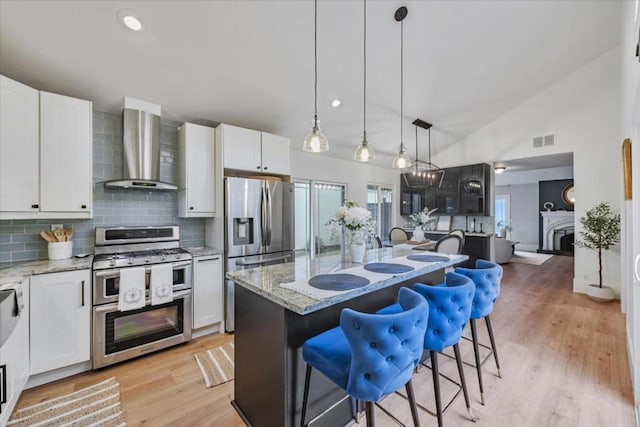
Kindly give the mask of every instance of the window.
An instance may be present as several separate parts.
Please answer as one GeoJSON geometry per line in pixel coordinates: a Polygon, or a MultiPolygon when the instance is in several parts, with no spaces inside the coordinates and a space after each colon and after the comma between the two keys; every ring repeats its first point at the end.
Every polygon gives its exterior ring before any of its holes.
{"type": "Polygon", "coordinates": [[[337,209],[344,203],[346,191],[346,185],[337,183],[314,181],[295,181],[295,251],[306,251],[313,259],[316,255],[341,251],[342,239],[331,239],[331,229],[326,225],[329,220],[333,218],[337,209]]]}
{"type": "Polygon", "coordinates": [[[392,207],[393,193],[392,189],[387,186],[369,184],[367,187],[367,209],[372,213],[372,217],[376,223],[376,234],[384,241],[387,237],[392,227],[392,207]]]}
{"type": "Polygon", "coordinates": [[[504,226],[511,225],[510,208],[510,194],[506,194],[502,195],[495,195],[495,231],[498,235],[504,226]]]}

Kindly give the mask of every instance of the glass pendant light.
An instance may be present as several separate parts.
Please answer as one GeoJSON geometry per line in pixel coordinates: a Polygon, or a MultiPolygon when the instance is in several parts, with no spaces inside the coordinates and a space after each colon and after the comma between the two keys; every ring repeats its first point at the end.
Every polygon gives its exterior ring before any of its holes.
{"type": "Polygon", "coordinates": [[[400,64],[401,76],[401,80],[400,84],[401,88],[401,105],[400,128],[401,143],[399,152],[392,161],[392,167],[402,169],[407,168],[411,165],[412,161],[411,157],[405,153],[403,135],[403,21],[407,14],[407,7],[400,7],[395,14],[395,19],[401,23],[401,59],[400,64]]]}
{"type": "Polygon", "coordinates": [[[312,127],[308,134],[304,137],[303,148],[304,151],[316,153],[329,151],[328,139],[320,129],[320,121],[317,114],[317,83],[318,79],[317,64],[317,0],[314,0],[314,64],[315,68],[314,75],[314,117],[312,121],[312,127]]]}
{"type": "Polygon", "coordinates": [[[364,0],[364,75],[364,80],[363,113],[363,131],[362,142],[356,149],[354,155],[354,160],[364,162],[375,160],[376,153],[374,148],[369,146],[368,143],[366,133],[366,0],[364,0]]]}

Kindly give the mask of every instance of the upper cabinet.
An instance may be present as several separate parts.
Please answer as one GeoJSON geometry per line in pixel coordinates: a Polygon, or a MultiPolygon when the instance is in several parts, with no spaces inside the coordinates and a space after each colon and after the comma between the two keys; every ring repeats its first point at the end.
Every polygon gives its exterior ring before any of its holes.
{"type": "Polygon", "coordinates": [[[223,164],[224,168],[252,172],[280,175],[291,175],[291,147],[289,139],[264,132],[241,128],[225,124],[221,124],[218,128],[219,143],[223,144],[224,160],[223,164]]]}
{"type": "Polygon", "coordinates": [[[215,211],[215,129],[186,122],[179,130],[179,154],[181,166],[178,199],[179,217],[214,217],[215,211]]]}
{"type": "Polygon", "coordinates": [[[13,212],[31,213],[34,218],[39,209],[39,91],[0,75],[0,219],[11,218],[3,214],[13,212]]]}
{"type": "Polygon", "coordinates": [[[92,102],[45,92],[40,92],[40,169],[41,173],[40,188],[40,211],[54,213],[59,212],[90,213],[92,204],[92,102]]]}
{"type": "Polygon", "coordinates": [[[57,218],[91,218],[93,181],[92,172],[92,102],[39,91],[0,75],[1,90],[0,102],[0,219],[57,218]]]}
{"type": "Polygon", "coordinates": [[[410,187],[402,175],[400,179],[401,183],[401,215],[407,215],[418,212],[425,208],[438,208],[434,215],[486,215],[490,210],[487,205],[489,201],[487,185],[490,181],[490,166],[486,164],[476,164],[464,166],[445,168],[445,172],[440,188],[422,188],[410,187]]]}

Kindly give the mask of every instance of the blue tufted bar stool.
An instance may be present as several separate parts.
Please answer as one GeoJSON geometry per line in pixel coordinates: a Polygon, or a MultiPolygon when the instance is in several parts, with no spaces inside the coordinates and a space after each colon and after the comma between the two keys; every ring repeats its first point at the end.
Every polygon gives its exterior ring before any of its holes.
{"type": "MultiPolygon", "coordinates": [[[[341,311],[340,326],[326,331],[307,340],[302,347],[303,358],[307,364],[301,419],[301,425],[306,426],[305,418],[307,409],[312,368],[318,370],[354,399],[364,401],[367,418],[367,426],[374,426],[374,405],[386,396],[405,386],[409,399],[414,425],[418,426],[419,422],[411,380],[412,375],[421,358],[429,308],[423,297],[408,288],[401,288],[398,297],[400,311],[392,314],[367,314],[348,309],[341,311]]],[[[310,423],[322,416],[326,411],[312,419],[310,423]]]]}
{"type": "MultiPolygon", "coordinates": [[[[464,276],[451,272],[446,274],[444,283],[434,286],[430,285],[416,284],[413,289],[423,296],[429,304],[429,317],[423,345],[424,349],[429,351],[436,402],[436,413],[433,413],[420,404],[421,408],[433,415],[437,416],[439,426],[443,425],[442,416],[462,390],[466,406],[471,420],[476,421],[470,405],[458,343],[471,314],[471,305],[475,290],[475,286],[472,280],[464,276]],[[449,346],[453,346],[460,378],[460,384],[443,375],[444,378],[459,386],[460,389],[443,410],[440,393],[440,384],[437,354],[449,346]]],[[[377,313],[389,313],[398,311],[400,307],[396,304],[382,309],[377,313]]]]}
{"type": "Polygon", "coordinates": [[[483,318],[485,319],[491,345],[490,349],[495,361],[499,377],[501,377],[500,365],[490,319],[494,304],[500,292],[500,285],[503,274],[503,270],[500,265],[486,260],[477,259],[475,269],[461,268],[456,268],[455,272],[470,278],[475,283],[476,287],[475,295],[473,301],[470,320],[471,331],[474,350],[475,361],[475,365],[477,372],[481,399],[481,403],[484,404],[484,394],[481,367],[484,361],[480,362],[479,345],[489,348],[479,343],[477,329],[476,320],[483,318]]]}

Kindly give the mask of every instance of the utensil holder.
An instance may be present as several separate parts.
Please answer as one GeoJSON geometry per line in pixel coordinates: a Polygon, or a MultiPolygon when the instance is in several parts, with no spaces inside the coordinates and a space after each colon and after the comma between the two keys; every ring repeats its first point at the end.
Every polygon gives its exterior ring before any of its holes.
{"type": "Polygon", "coordinates": [[[73,245],[73,241],[67,241],[65,242],[52,242],[48,243],[48,258],[51,260],[58,260],[67,259],[71,258],[72,254],[73,245]]]}

